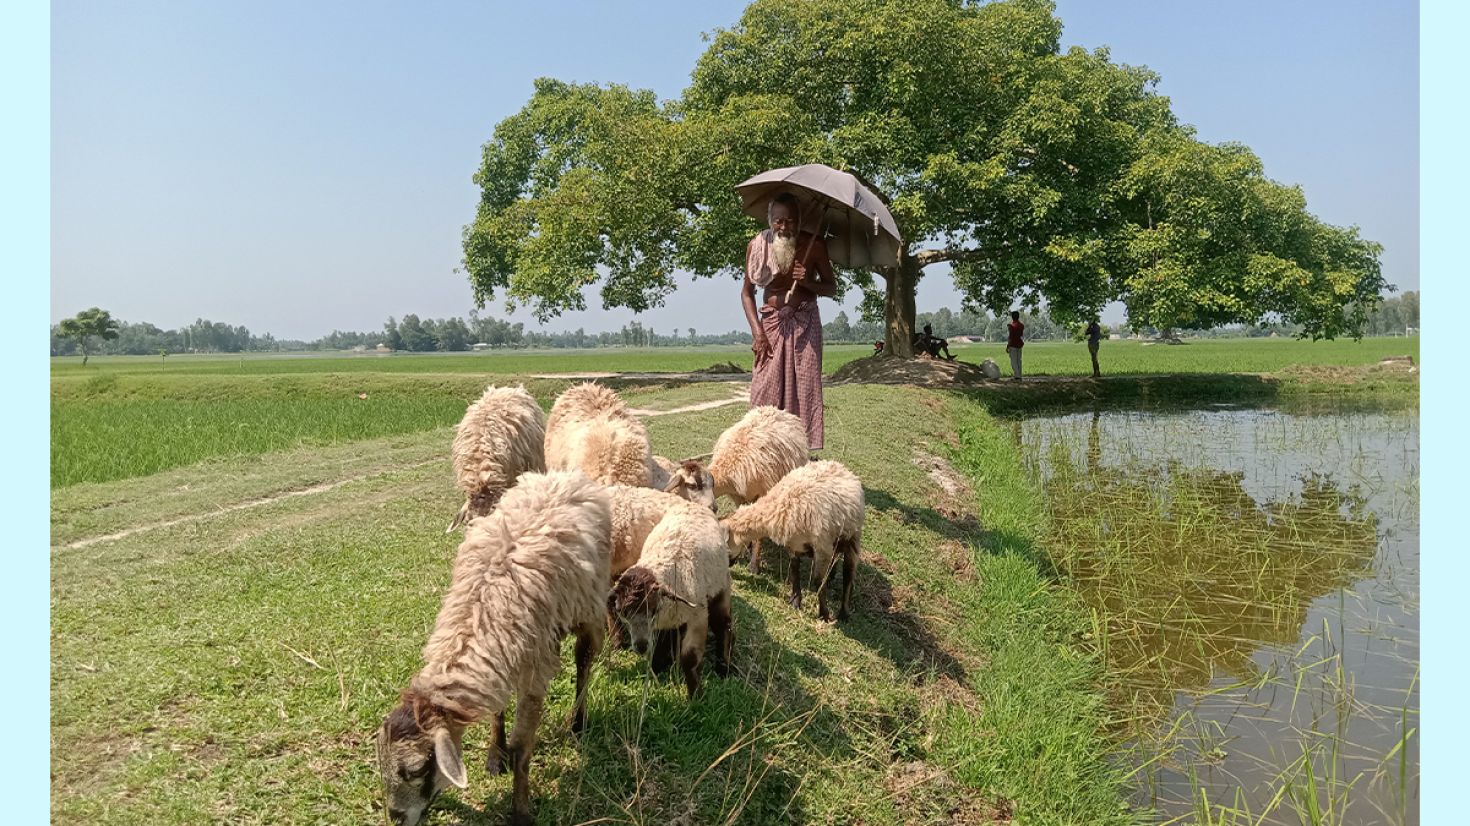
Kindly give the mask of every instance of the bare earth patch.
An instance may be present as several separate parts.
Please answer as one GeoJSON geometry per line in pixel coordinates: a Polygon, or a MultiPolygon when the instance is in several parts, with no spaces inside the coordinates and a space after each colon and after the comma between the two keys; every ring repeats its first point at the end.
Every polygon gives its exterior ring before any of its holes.
{"type": "Polygon", "coordinates": [[[905,823],[970,824],[1009,823],[1012,818],[1012,808],[1008,801],[990,801],[978,798],[973,791],[958,784],[943,767],[919,760],[893,766],[885,779],[885,788],[892,797],[903,816],[905,823]]]}

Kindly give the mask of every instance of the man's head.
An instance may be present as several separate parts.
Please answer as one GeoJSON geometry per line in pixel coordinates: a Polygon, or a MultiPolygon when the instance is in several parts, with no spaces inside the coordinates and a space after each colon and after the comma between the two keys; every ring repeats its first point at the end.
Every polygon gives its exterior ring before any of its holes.
{"type": "Polygon", "coordinates": [[[927,323],[923,327],[923,332],[927,335],[932,335],[932,325],[927,323]]]}
{"type": "Polygon", "coordinates": [[[1019,311],[1012,311],[1010,314],[1013,321],[1019,321],[1019,311]]]}
{"type": "Polygon", "coordinates": [[[795,196],[789,192],[782,192],[772,199],[768,207],[768,224],[775,234],[782,237],[795,238],[799,227],[799,205],[795,196]]]}

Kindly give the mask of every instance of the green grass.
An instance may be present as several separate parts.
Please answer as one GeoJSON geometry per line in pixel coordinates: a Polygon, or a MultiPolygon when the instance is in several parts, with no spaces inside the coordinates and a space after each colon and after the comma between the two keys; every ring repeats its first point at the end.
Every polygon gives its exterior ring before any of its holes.
{"type": "MultiPolygon", "coordinates": [[[[660,348],[639,350],[442,355],[251,357],[172,356],[167,365],[148,357],[98,358],[83,370],[77,360],[53,359],[51,419],[51,487],[136,477],[215,458],[254,456],[301,446],[338,444],[453,424],[487,383],[519,381],[545,393],[570,381],[513,375],[611,370],[668,372],[695,369],[728,359],[749,366],[748,352],[730,348],[660,348]]],[[[1223,340],[1174,346],[1108,342],[1107,379],[1094,385],[1027,385],[1023,395],[1001,386],[990,403],[995,410],[1030,409],[1088,399],[1111,403],[1134,403],[1139,400],[1268,399],[1285,388],[1341,390],[1346,384],[1334,371],[1417,349],[1417,339],[1369,339],[1362,342],[1302,342],[1287,340],[1223,340]],[[1278,376],[1222,375],[1283,370],[1278,376]]],[[[1085,346],[1040,341],[1027,347],[1027,374],[1074,374],[1087,369],[1085,346]]],[[[677,386],[666,381],[672,392],[647,397],[652,410],[728,396],[727,384],[677,386]]],[[[1360,391],[1417,398],[1417,381],[1397,375],[1350,377],[1360,391]]],[[[870,351],[851,345],[828,347],[824,363],[828,372],[870,351]]],[[[1005,358],[993,344],[955,348],[962,359],[1005,358]]]]}
{"type": "MultiPolygon", "coordinates": [[[[651,679],[630,652],[610,652],[594,671],[587,735],[575,740],[566,730],[571,679],[565,672],[554,686],[531,777],[538,822],[707,823],[979,823],[1010,818],[1022,824],[1124,823],[1121,779],[1108,762],[1098,662],[1079,641],[1088,623],[1077,601],[1047,579],[1036,543],[1039,493],[1008,446],[1009,431],[970,400],[907,388],[852,386],[828,391],[828,455],[848,463],[866,483],[869,511],[853,619],[830,626],[784,605],[781,551],[758,578],[736,567],[736,676],[707,681],[708,693],[690,704],[674,679],[651,679]]],[[[372,757],[372,732],[412,673],[448,579],[456,539],[441,532],[458,504],[449,481],[446,427],[322,449],[303,447],[258,458],[216,459],[190,484],[186,468],[137,479],[72,486],[53,493],[53,520],[63,528],[52,556],[52,807],[58,823],[363,823],[382,818],[372,757]],[[110,532],[173,523],[82,546],[110,532]],[[316,484],[318,492],[272,499],[316,484]]],[[[471,789],[437,804],[432,823],[499,823],[508,805],[510,780],[483,775],[483,732],[471,731],[471,789]]],[[[669,455],[702,452],[743,410],[734,406],[648,419],[655,450],[669,455]]]]}
{"type": "MultiPolygon", "coordinates": [[[[747,345],[724,346],[526,351],[493,351],[475,354],[362,354],[324,353],[211,355],[177,354],[164,359],[153,356],[93,357],[84,369],[79,356],[52,358],[53,377],[74,377],[104,373],[167,375],[272,375],[302,373],[461,373],[510,375],[570,372],[688,372],[731,360],[749,371],[753,361],[747,345]]],[[[1410,355],[1419,360],[1419,338],[1415,337],[1308,342],[1291,339],[1228,339],[1192,340],[1177,346],[1134,341],[1104,341],[1099,355],[1106,375],[1173,373],[1274,372],[1292,365],[1367,365],[1392,355],[1410,355]]],[[[1041,341],[1026,344],[1023,371],[1033,375],[1087,375],[1091,368],[1085,343],[1041,341]]],[[[1009,373],[1009,362],[1002,343],[985,343],[952,347],[957,358],[977,363],[991,357],[1009,373]]],[[[871,355],[870,344],[828,344],[824,349],[824,371],[828,373],[855,359],[871,355]]]]}

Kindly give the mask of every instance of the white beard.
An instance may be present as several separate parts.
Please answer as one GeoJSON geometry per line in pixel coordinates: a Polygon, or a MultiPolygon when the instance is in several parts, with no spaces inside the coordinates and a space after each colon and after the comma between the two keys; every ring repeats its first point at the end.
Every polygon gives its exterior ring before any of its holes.
{"type": "Polygon", "coordinates": [[[795,260],[796,248],[796,238],[775,234],[770,250],[771,259],[780,274],[786,274],[791,272],[795,260]]]}

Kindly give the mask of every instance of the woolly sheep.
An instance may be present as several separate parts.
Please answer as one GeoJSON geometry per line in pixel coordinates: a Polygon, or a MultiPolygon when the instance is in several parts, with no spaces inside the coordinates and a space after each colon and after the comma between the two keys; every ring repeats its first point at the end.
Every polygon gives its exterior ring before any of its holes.
{"type": "Polygon", "coordinates": [[[623,484],[647,487],[651,482],[653,462],[646,429],[641,421],[630,413],[622,399],[610,389],[593,383],[585,383],[573,387],[562,393],[555,402],[547,421],[544,440],[547,470],[580,469],[594,480],[606,484],[623,484]]]}
{"type": "Polygon", "coordinates": [[[765,536],[788,548],[791,554],[790,579],[792,589],[789,603],[798,611],[801,605],[800,556],[812,555],[811,583],[818,593],[820,618],[830,619],[825,586],[835,564],[836,553],[841,553],[843,560],[842,599],[837,619],[847,619],[865,515],[865,504],[862,486],[857,476],[839,462],[819,459],[790,472],[756,502],[739,508],[722,522],[732,560],[746,545],[757,544],[765,536]]]}
{"type": "Polygon", "coordinates": [[[602,644],[610,542],[610,501],[606,489],[576,472],[523,475],[491,515],[472,520],[455,559],[452,580],[423,653],[425,663],[377,733],[377,755],[390,818],[396,824],[420,824],[432,799],[450,784],[464,789],[468,782],[461,748],[464,728],[490,714],[496,729],[486,768],[498,774],[508,759],[514,772],[512,824],[529,824],[529,765],[548,686],[560,666],[559,639],[574,633],[576,672],[573,732],[582,730],[588,670],[602,644]],[[507,745],[504,714],[513,692],[516,696],[515,726],[507,745]]]}
{"type": "Polygon", "coordinates": [[[470,404],[456,430],[451,455],[456,485],[465,494],[466,500],[446,531],[450,532],[475,518],[490,513],[506,490],[512,487],[520,473],[545,471],[544,445],[546,416],[534,399],[523,387],[497,387],[489,386],[478,400],[470,404]]]}
{"type": "Polygon", "coordinates": [[[656,632],[684,628],[678,647],[688,695],[692,698],[700,689],[700,673],[708,633],[714,631],[717,673],[722,676],[728,673],[733,638],[731,628],[731,578],[721,528],[710,511],[694,503],[682,502],[668,512],[649,533],[637,564],[622,572],[608,598],[608,609],[628,624],[634,648],[640,655],[649,653],[656,632]]]}
{"type": "Polygon", "coordinates": [[[991,359],[987,358],[980,366],[983,373],[988,379],[999,379],[1001,375],[1000,367],[991,359]]]}
{"type": "Polygon", "coordinates": [[[759,406],[748,411],[742,419],[722,433],[716,443],[707,467],[687,459],[676,472],[667,489],[684,498],[706,504],[713,509],[716,497],[726,496],[739,505],[756,501],[789,471],[809,461],[809,448],[804,424],[794,415],[770,406],[759,406]]]}

